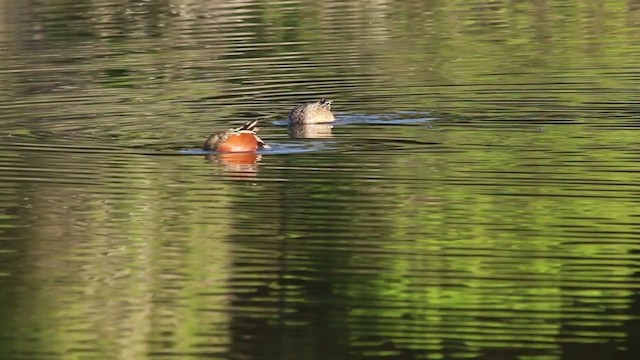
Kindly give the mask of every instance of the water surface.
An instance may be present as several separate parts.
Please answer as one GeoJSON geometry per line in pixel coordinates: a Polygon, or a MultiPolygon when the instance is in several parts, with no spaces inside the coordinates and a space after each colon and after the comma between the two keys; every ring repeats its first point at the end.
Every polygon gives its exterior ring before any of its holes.
{"type": "Polygon", "coordinates": [[[0,0],[0,247],[0,359],[634,359],[640,347],[640,109],[638,99],[640,56],[640,3],[632,0],[503,2],[455,1],[244,1],[222,2],[177,0],[125,2],[111,0],[26,2],[0,0]],[[273,147],[259,154],[220,156],[198,151],[209,133],[260,118],[262,138],[273,147]],[[284,125],[291,106],[325,97],[332,99],[338,122],[332,127],[293,132],[284,125]]]}

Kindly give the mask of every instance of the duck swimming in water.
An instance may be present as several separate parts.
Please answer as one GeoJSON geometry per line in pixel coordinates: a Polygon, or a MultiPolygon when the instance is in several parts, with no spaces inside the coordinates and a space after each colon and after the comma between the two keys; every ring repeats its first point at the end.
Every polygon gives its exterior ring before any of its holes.
{"type": "Polygon", "coordinates": [[[327,123],[335,121],[335,117],[331,111],[331,106],[332,100],[328,100],[323,97],[320,101],[298,105],[291,111],[288,117],[290,126],[291,125],[327,123]]]}
{"type": "Polygon", "coordinates": [[[238,152],[254,152],[260,149],[269,148],[269,146],[255,134],[259,130],[256,126],[258,122],[257,120],[252,120],[237,128],[229,129],[212,134],[208,137],[203,145],[202,149],[206,151],[214,151],[223,153],[238,152]]]}

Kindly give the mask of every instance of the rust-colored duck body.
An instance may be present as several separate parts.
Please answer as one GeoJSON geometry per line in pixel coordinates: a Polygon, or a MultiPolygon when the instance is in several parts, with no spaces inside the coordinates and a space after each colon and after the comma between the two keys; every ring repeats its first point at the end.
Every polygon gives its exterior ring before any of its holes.
{"type": "Polygon", "coordinates": [[[215,133],[208,137],[203,145],[202,149],[206,151],[214,151],[222,153],[239,152],[254,152],[263,148],[269,148],[264,141],[259,138],[256,134],[258,130],[256,127],[258,120],[252,120],[237,128],[229,129],[215,133]]]}
{"type": "Polygon", "coordinates": [[[291,125],[327,123],[335,121],[335,117],[331,111],[331,105],[332,101],[323,98],[319,101],[311,103],[302,104],[295,107],[290,113],[288,118],[291,125]]]}

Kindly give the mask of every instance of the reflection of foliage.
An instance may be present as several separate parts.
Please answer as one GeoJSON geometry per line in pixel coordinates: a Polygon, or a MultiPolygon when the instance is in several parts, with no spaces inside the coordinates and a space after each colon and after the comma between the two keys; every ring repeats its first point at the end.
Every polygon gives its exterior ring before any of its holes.
{"type": "MultiPolygon", "coordinates": [[[[628,115],[638,82],[625,75],[638,48],[634,10],[619,2],[512,2],[424,1],[222,2],[175,0],[113,3],[56,1],[25,11],[33,26],[5,32],[8,52],[0,54],[4,86],[0,98],[9,111],[0,126],[13,137],[0,147],[0,161],[7,170],[0,203],[29,210],[0,216],[0,232],[22,240],[15,263],[0,272],[33,285],[23,288],[1,285],[14,295],[3,313],[5,330],[46,336],[43,348],[62,353],[91,341],[84,337],[99,334],[94,350],[103,355],[128,357],[163,351],[217,353],[228,347],[260,357],[277,342],[312,359],[320,343],[376,354],[395,354],[427,349],[437,357],[450,352],[479,357],[488,349],[539,347],[552,358],[563,342],[621,341],[625,334],[603,331],[631,318],[626,312],[635,263],[626,255],[633,251],[637,201],[633,197],[635,132],[613,129],[601,131],[587,122],[602,113],[628,115]],[[421,126],[350,126],[334,128],[333,151],[287,156],[265,156],[255,177],[233,183],[200,158],[132,155],[131,147],[146,149],[157,143],[197,147],[209,130],[250,116],[284,114],[290,104],[319,94],[336,96],[340,111],[375,113],[414,110],[447,113],[437,132],[421,126]],[[576,126],[537,132],[499,128],[495,120],[562,121],[576,126]]],[[[22,349],[28,346],[17,341],[0,349],[22,349]]],[[[17,25],[4,19],[2,30],[17,25]]]]}

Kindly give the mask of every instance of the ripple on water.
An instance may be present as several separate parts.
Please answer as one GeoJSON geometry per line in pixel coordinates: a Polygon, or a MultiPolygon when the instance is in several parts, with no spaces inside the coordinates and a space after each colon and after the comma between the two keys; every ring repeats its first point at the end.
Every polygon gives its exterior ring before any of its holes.
{"type": "MultiPolygon", "coordinates": [[[[269,148],[259,150],[257,153],[265,155],[277,155],[294,154],[314,152],[322,151],[332,149],[332,145],[330,142],[322,141],[309,141],[297,142],[275,141],[269,141],[269,148]]],[[[178,154],[187,155],[205,155],[214,153],[216,152],[207,151],[199,149],[183,149],[178,150],[178,154]]]]}
{"type": "MultiPolygon", "coordinates": [[[[353,114],[335,113],[336,121],[331,123],[331,124],[335,126],[357,124],[388,125],[406,125],[419,124],[437,120],[437,118],[430,113],[426,113],[410,111],[405,111],[392,114],[353,114]]],[[[288,120],[277,120],[272,122],[274,125],[281,126],[288,126],[288,120]]]]}

